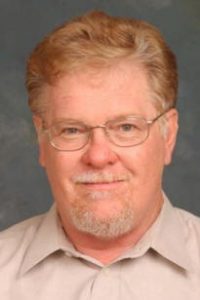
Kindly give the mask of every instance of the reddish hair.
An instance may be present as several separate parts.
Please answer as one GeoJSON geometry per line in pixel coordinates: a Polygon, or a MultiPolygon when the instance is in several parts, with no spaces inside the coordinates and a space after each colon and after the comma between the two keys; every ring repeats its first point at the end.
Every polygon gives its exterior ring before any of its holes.
{"type": "Polygon", "coordinates": [[[175,56],[166,43],[158,29],[146,22],[137,20],[110,16],[102,12],[91,12],[66,23],[56,29],[39,43],[30,56],[27,65],[27,75],[26,84],[29,95],[29,104],[33,113],[40,113],[44,104],[40,95],[45,84],[53,85],[63,75],[85,67],[102,68],[111,65],[119,60],[126,59],[141,63],[144,67],[147,74],[155,102],[156,107],[164,109],[175,106],[176,102],[178,81],[177,76],[177,69],[175,56]]]}

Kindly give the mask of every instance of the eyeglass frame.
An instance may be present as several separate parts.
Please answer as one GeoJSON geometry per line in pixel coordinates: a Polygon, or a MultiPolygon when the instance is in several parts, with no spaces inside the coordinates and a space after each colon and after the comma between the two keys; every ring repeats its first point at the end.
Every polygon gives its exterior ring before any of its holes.
{"type": "Polygon", "coordinates": [[[148,120],[141,116],[133,115],[128,115],[127,118],[131,118],[140,119],[144,120],[146,122],[147,128],[146,126],[147,132],[146,137],[140,142],[136,144],[130,145],[119,145],[113,141],[109,134],[106,130],[107,128],[107,124],[115,120],[109,120],[105,122],[105,123],[101,125],[91,126],[84,124],[87,129],[88,135],[85,143],[80,147],[75,149],[69,150],[64,150],[59,148],[53,144],[50,134],[50,131],[52,127],[56,125],[56,123],[51,125],[49,128],[45,128],[45,123],[43,119],[42,125],[43,123],[42,131],[48,135],[48,139],[51,146],[58,151],[67,152],[72,152],[80,150],[84,148],[88,143],[90,139],[91,135],[91,131],[94,129],[100,128],[104,130],[105,134],[108,138],[109,142],[119,147],[124,148],[133,147],[141,144],[145,142],[148,138],[150,133],[150,129],[153,124],[158,120],[172,109],[175,108],[172,106],[162,112],[157,116],[154,118],[150,120],[148,120]]]}

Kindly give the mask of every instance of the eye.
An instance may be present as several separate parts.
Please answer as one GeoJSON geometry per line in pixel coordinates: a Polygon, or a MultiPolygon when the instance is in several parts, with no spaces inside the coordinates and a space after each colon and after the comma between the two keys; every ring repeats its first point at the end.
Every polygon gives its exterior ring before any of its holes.
{"type": "Polygon", "coordinates": [[[82,135],[86,132],[86,127],[80,124],[68,123],[57,123],[52,129],[52,133],[54,137],[60,137],[65,139],[69,139],[76,138],[82,135]]]}
{"type": "Polygon", "coordinates": [[[136,129],[137,129],[136,125],[131,123],[123,123],[119,125],[119,130],[125,132],[130,132],[135,130],[136,129]]]}
{"type": "Polygon", "coordinates": [[[138,136],[138,134],[140,134],[143,129],[142,127],[142,123],[140,119],[135,119],[135,118],[133,119],[128,119],[112,122],[109,125],[109,133],[114,135],[120,138],[132,138],[136,136],[138,136]]]}
{"type": "Polygon", "coordinates": [[[80,128],[76,127],[64,127],[63,129],[62,127],[61,134],[71,135],[75,135],[80,133],[80,128]]]}
{"type": "Polygon", "coordinates": [[[135,134],[139,129],[137,122],[127,121],[127,120],[123,122],[118,123],[120,124],[116,124],[117,126],[115,128],[115,132],[121,134],[126,134],[124,135],[130,134],[128,135],[133,134],[135,134]]]}
{"type": "Polygon", "coordinates": [[[85,132],[85,128],[80,126],[72,125],[74,126],[69,125],[65,126],[61,128],[60,127],[60,132],[59,134],[65,137],[75,137],[84,133],[85,132]]]}

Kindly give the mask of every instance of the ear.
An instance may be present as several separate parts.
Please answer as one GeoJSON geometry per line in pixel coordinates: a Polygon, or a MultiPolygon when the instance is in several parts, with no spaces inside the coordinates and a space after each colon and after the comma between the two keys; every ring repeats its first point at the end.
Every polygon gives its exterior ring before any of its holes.
{"type": "Polygon", "coordinates": [[[171,109],[166,115],[166,131],[164,139],[165,139],[165,165],[166,165],[170,164],[172,160],[172,156],[173,152],[176,142],[178,130],[178,113],[176,109],[171,109]]]}
{"type": "Polygon", "coordinates": [[[45,167],[45,148],[44,141],[42,136],[43,122],[41,117],[37,115],[33,115],[33,121],[35,129],[37,134],[37,138],[39,147],[39,162],[42,167],[45,167]]]}

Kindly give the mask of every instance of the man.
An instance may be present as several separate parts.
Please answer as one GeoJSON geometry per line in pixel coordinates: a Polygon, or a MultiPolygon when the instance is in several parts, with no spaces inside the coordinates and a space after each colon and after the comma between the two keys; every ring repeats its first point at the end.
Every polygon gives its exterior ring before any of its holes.
{"type": "Polygon", "coordinates": [[[55,203],[49,212],[18,224],[0,234],[0,259],[1,299],[27,300],[34,299],[84,300],[93,299],[126,300],[130,299],[195,300],[200,299],[200,223],[198,218],[182,210],[173,207],[162,191],[162,176],[164,167],[170,163],[178,129],[178,115],[175,108],[177,93],[177,74],[175,57],[161,36],[158,30],[145,22],[120,18],[115,18],[99,12],[92,12],[63,25],[48,36],[38,45],[29,58],[27,70],[27,87],[29,95],[29,102],[39,142],[39,159],[41,166],[45,168],[55,201],[55,203]]]}

